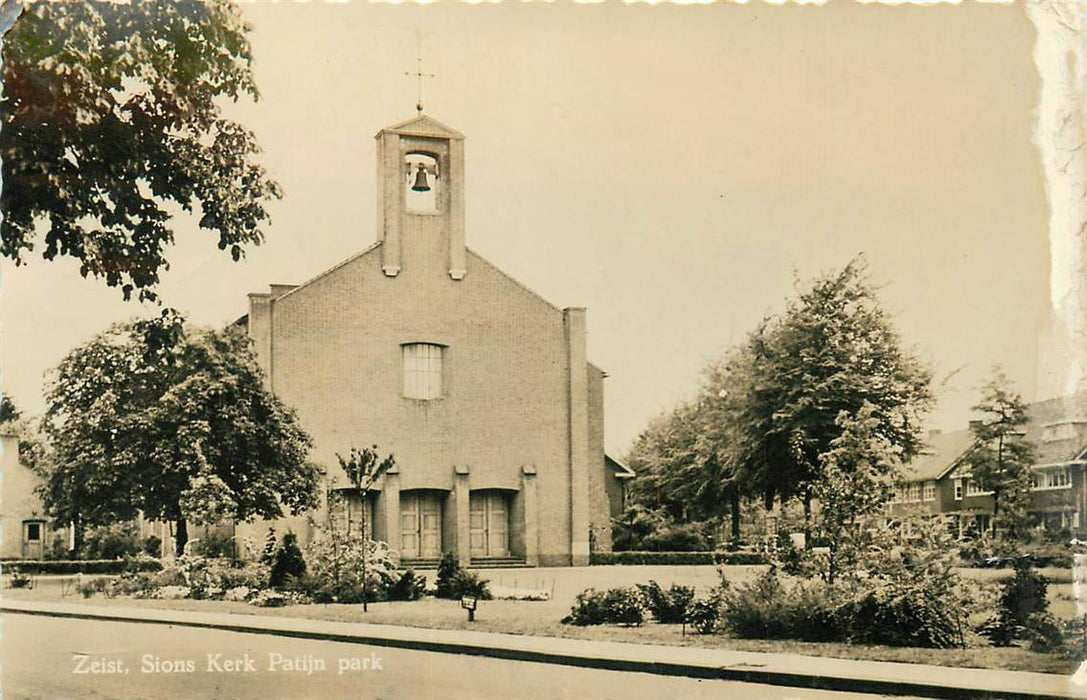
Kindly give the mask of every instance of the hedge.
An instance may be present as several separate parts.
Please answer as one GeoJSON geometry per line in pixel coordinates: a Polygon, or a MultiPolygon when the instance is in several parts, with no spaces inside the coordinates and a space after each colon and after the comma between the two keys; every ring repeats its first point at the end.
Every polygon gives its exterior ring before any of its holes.
{"type": "Polygon", "coordinates": [[[31,574],[118,574],[135,569],[141,571],[158,571],[162,569],[162,565],[159,560],[149,559],[135,560],[8,560],[0,561],[0,570],[8,574],[15,567],[20,573],[31,574]]]}
{"type": "Polygon", "coordinates": [[[592,553],[590,560],[591,565],[758,565],[767,563],[765,557],[758,552],[742,551],[729,552],[727,551],[677,552],[625,551],[623,552],[600,552],[592,553]]]}

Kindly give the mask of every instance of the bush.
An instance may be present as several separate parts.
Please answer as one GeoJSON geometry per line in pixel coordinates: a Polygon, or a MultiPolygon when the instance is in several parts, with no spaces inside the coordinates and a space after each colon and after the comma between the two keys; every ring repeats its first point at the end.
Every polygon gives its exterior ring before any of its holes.
{"type": "Polygon", "coordinates": [[[1001,584],[997,612],[978,629],[979,633],[988,638],[993,645],[1008,646],[1018,640],[1028,640],[1035,649],[1052,649],[1060,646],[1062,637],[1060,629],[1048,612],[1048,602],[1047,595],[1048,583],[1044,576],[1033,570],[1029,559],[1020,558],[1015,561],[1015,575],[1001,584]]]}
{"type": "Polygon", "coordinates": [[[12,569],[12,577],[10,583],[10,587],[15,589],[32,587],[32,578],[26,573],[16,569],[12,569]]]}
{"type": "Polygon", "coordinates": [[[410,569],[401,574],[400,578],[395,581],[388,589],[387,596],[388,600],[397,601],[412,601],[420,599],[425,594],[426,586],[426,581],[425,577],[417,575],[410,569]]]}
{"type": "Polygon", "coordinates": [[[771,568],[753,581],[729,591],[723,601],[722,612],[722,625],[735,636],[746,638],[787,638],[791,636],[791,613],[786,602],[786,591],[775,569],[771,568]]]}
{"type": "Polygon", "coordinates": [[[297,544],[297,537],[292,533],[286,533],[283,538],[282,542],[276,552],[270,574],[270,585],[277,589],[285,587],[290,579],[302,577],[306,572],[306,562],[297,544]]]}
{"type": "Polygon", "coordinates": [[[644,601],[638,589],[633,587],[622,587],[601,591],[590,588],[578,595],[569,615],[562,619],[561,623],[582,626],[614,623],[627,626],[640,625],[644,620],[644,601]]]}
{"type": "Polygon", "coordinates": [[[672,584],[666,591],[655,581],[651,580],[648,584],[641,584],[637,586],[643,597],[648,610],[657,621],[663,624],[679,624],[685,622],[688,609],[694,598],[694,587],[672,584]]]}
{"type": "Polygon", "coordinates": [[[20,571],[30,574],[47,575],[54,574],[58,575],[85,574],[120,574],[135,567],[142,571],[156,571],[161,570],[162,566],[161,562],[155,559],[137,558],[126,560],[13,560],[2,562],[4,568],[17,567],[20,571]]]}
{"type": "Polygon", "coordinates": [[[157,558],[161,557],[161,548],[162,542],[159,537],[152,535],[143,539],[141,543],[141,548],[144,553],[152,557],[157,558]]]}
{"type": "Polygon", "coordinates": [[[119,559],[126,556],[134,556],[142,550],[136,523],[124,522],[91,528],[85,534],[79,553],[81,558],[90,560],[119,559]]]}
{"type": "Polygon", "coordinates": [[[488,600],[492,598],[488,586],[489,582],[487,579],[483,579],[476,573],[463,570],[458,570],[454,576],[450,587],[451,597],[457,599],[464,597],[474,597],[481,600],[488,600]]]}
{"type": "Polygon", "coordinates": [[[446,552],[440,561],[437,571],[437,576],[435,594],[436,597],[450,599],[460,597],[454,593],[454,579],[461,570],[459,563],[452,552],[446,552]]]}
{"type": "Polygon", "coordinates": [[[720,617],[720,624],[735,636],[747,638],[794,639],[823,642],[844,640],[847,636],[846,619],[840,614],[847,591],[818,581],[798,582],[789,587],[783,582],[775,568],[771,568],[750,583],[725,591],[722,595],[720,617]]]}
{"type": "Polygon", "coordinates": [[[621,552],[595,552],[591,554],[591,565],[760,565],[768,563],[766,557],[760,553],[751,551],[712,551],[690,552],[623,551],[621,552]]]}
{"type": "Polygon", "coordinates": [[[208,530],[201,537],[190,540],[186,547],[186,554],[190,553],[196,555],[208,558],[236,558],[234,538],[232,534],[216,530],[208,530]]]}
{"type": "Polygon", "coordinates": [[[961,645],[961,623],[955,611],[945,601],[932,597],[924,585],[915,581],[905,580],[885,583],[868,590],[849,603],[846,610],[849,623],[851,641],[856,643],[939,648],[949,648],[961,645]]]}
{"type": "Polygon", "coordinates": [[[722,601],[719,592],[715,591],[706,598],[693,600],[687,608],[684,622],[690,625],[700,634],[711,634],[717,632],[721,613],[722,601]]]}
{"type": "Polygon", "coordinates": [[[643,539],[641,548],[650,551],[687,552],[701,552],[714,548],[704,532],[705,526],[701,523],[694,523],[680,524],[670,523],[663,528],[651,534],[643,539]]]}
{"type": "Polygon", "coordinates": [[[322,533],[307,545],[306,558],[309,564],[309,574],[298,578],[290,588],[296,591],[305,593],[317,603],[362,603],[364,598],[368,602],[386,600],[389,589],[398,578],[394,557],[385,543],[365,539],[357,535],[322,533]],[[363,574],[365,568],[365,586],[363,574]]]}
{"type": "Polygon", "coordinates": [[[622,515],[612,519],[613,547],[616,551],[633,551],[647,549],[644,545],[644,540],[656,532],[665,528],[671,520],[663,510],[651,510],[639,504],[628,508],[622,515]]]}

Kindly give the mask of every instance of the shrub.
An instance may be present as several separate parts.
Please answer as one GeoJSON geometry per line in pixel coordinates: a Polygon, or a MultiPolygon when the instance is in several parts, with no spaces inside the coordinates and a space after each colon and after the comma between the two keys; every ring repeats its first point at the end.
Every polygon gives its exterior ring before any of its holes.
{"type": "Polygon", "coordinates": [[[307,547],[306,558],[309,564],[309,575],[298,578],[292,589],[309,595],[316,603],[357,603],[384,600],[390,587],[398,577],[394,557],[385,543],[365,539],[357,535],[330,534],[322,531],[307,547]],[[365,567],[362,562],[366,551],[365,567]],[[365,568],[365,586],[363,574],[365,568]]]}
{"type": "Polygon", "coordinates": [[[186,547],[186,554],[190,553],[208,558],[236,558],[235,543],[233,534],[217,530],[208,530],[200,537],[190,541],[186,547]]]}
{"type": "Polygon", "coordinates": [[[775,568],[771,568],[751,582],[730,590],[723,602],[722,613],[722,623],[727,630],[738,637],[751,638],[786,638],[790,636],[789,613],[786,603],[786,592],[775,568]]]}
{"type": "Polygon", "coordinates": [[[622,552],[595,552],[591,554],[591,565],[757,565],[769,563],[764,555],[753,551],[712,551],[688,552],[620,551],[622,552]]]}
{"type": "Polygon", "coordinates": [[[275,562],[275,555],[278,548],[278,541],[274,527],[269,527],[265,537],[265,541],[260,561],[270,566],[275,562]]]}
{"type": "Polygon", "coordinates": [[[663,589],[657,582],[652,580],[647,584],[641,584],[637,586],[643,597],[648,610],[657,621],[663,624],[679,624],[685,621],[688,609],[694,598],[694,587],[673,584],[667,589],[663,589]]]}
{"type": "Polygon", "coordinates": [[[722,596],[727,587],[727,581],[723,581],[723,587],[716,589],[706,598],[692,600],[686,611],[684,622],[690,625],[700,634],[712,634],[718,630],[721,615],[722,601],[722,596]]]}
{"type": "Polygon", "coordinates": [[[3,562],[4,568],[15,567],[27,574],[119,574],[133,567],[137,567],[142,571],[156,571],[162,568],[161,562],[154,559],[142,559],[138,557],[126,561],[122,560],[15,560],[3,562]]]}
{"type": "Polygon", "coordinates": [[[454,593],[454,579],[461,570],[459,563],[452,552],[446,552],[440,561],[437,571],[437,576],[435,594],[436,597],[450,599],[460,597],[454,593]]]}
{"type": "Polygon", "coordinates": [[[851,640],[857,643],[922,647],[949,648],[961,645],[961,624],[954,610],[944,601],[933,597],[924,584],[916,581],[904,580],[895,582],[885,582],[862,593],[849,603],[846,610],[851,640]]]}
{"type": "Polygon", "coordinates": [[[644,540],[656,532],[665,528],[671,520],[663,510],[651,510],[639,504],[629,508],[620,516],[612,519],[613,541],[613,548],[617,551],[633,551],[647,549],[644,545],[644,540]]]}
{"type": "Polygon", "coordinates": [[[591,588],[578,594],[570,614],[562,619],[561,623],[582,626],[613,623],[627,626],[640,625],[644,619],[644,600],[636,587],[621,587],[600,591],[591,588]]]}
{"type": "Polygon", "coordinates": [[[399,578],[389,586],[387,594],[388,600],[401,601],[411,601],[420,599],[425,593],[426,587],[426,581],[425,577],[417,575],[410,569],[403,572],[399,578]]]}
{"type": "Polygon", "coordinates": [[[292,602],[290,597],[286,594],[282,592],[273,590],[261,590],[249,600],[250,604],[259,607],[283,607],[292,602]]]}
{"type": "Polygon", "coordinates": [[[136,523],[125,522],[91,528],[85,534],[79,553],[81,558],[90,560],[117,559],[127,556],[135,556],[141,549],[136,523]]]}
{"type": "Polygon", "coordinates": [[[1056,648],[1062,643],[1061,629],[1048,613],[1047,589],[1048,583],[1044,576],[1033,570],[1029,559],[1019,557],[1015,562],[1015,575],[1001,584],[997,611],[977,630],[996,646],[1007,646],[1018,640],[1028,640],[1032,648],[1046,650],[1056,648]]]}
{"type": "Polygon", "coordinates": [[[457,599],[467,596],[485,600],[491,599],[491,595],[488,587],[489,581],[482,578],[476,573],[463,570],[458,570],[454,575],[450,587],[451,597],[457,599]]]}
{"type": "Polygon", "coordinates": [[[282,542],[276,552],[270,574],[270,585],[277,589],[285,587],[289,579],[302,577],[306,571],[306,562],[297,544],[297,537],[292,533],[286,533],[283,538],[282,542]]]}
{"type": "Polygon", "coordinates": [[[688,552],[704,551],[712,549],[712,545],[704,532],[704,525],[700,523],[679,524],[671,523],[642,539],[642,549],[653,551],[688,552]]]}
{"type": "Polygon", "coordinates": [[[754,580],[744,585],[724,591],[721,599],[720,624],[735,636],[749,638],[786,639],[798,639],[806,641],[836,641],[846,638],[845,621],[841,614],[842,602],[847,594],[843,589],[817,581],[796,583],[790,587],[783,582],[775,568],[771,568],[754,580]]]}
{"type": "Polygon", "coordinates": [[[28,588],[32,587],[32,580],[29,575],[14,568],[12,568],[12,577],[10,583],[10,588],[28,588]]]}
{"type": "Polygon", "coordinates": [[[143,539],[141,543],[141,548],[144,554],[157,558],[161,556],[161,548],[162,542],[159,537],[152,535],[143,539]]]}

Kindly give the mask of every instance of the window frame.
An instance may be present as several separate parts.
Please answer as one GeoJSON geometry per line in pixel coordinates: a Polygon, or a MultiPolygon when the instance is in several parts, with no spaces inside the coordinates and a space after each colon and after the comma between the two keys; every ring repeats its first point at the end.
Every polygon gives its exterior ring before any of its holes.
{"type": "Polygon", "coordinates": [[[430,341],[407,341],[400,344],[402,369],[401,393],[404,398],[419,401],[441,400],[445,395],[445,364],[447,344],[430,341]],[[426,353],[420,353],[424,348],[426,353]]]}

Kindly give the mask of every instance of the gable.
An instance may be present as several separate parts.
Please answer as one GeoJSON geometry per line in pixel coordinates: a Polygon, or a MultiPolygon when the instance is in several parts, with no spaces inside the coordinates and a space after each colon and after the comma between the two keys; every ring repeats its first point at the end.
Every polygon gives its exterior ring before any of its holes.
{"type": "Polygon", "coordinates": [[[420,115],[381,130],[378,134],[385,133],[392,133],[404,135],[443,138],[463,140],[464,136],[459,132],[447,126],[427,115],[420,115]]]}

